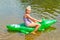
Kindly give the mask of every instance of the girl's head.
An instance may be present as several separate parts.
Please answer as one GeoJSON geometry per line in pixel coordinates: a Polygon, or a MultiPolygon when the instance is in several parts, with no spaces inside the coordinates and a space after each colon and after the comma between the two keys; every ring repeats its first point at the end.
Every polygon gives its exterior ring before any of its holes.
{"type": "Polygon", "coordinates": [[[31,13],[31,6],[27,6],[26,9],[26,13],[29,14],[31,13]]]}

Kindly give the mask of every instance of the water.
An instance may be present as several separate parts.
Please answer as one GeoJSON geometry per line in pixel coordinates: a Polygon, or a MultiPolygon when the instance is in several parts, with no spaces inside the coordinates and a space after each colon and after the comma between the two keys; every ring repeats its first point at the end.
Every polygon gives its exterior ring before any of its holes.
{"type": "Polygon", "coordinates": [[[60,22],[59,19],[60,21],[60,1],[58,0],[0,0],[0,40],[60,40],[60,28],[59,30],[60,26],[60,24],[59,26],[60,22]],[[20,33],[14,32],[8,32],[6,28],[6,25],[9,24],[18,24],[23,22],[23,19],[22,18],[24,14],[25,9],[29,4],[32,8],[31,16],[37,19],[45,18],[46,19],[56,19],[57,21],[57,23],[53,25],[52,24],[53,28],[48,28],[51,29],[44,32],[37,32],[37,34],[35,35],[29,34],[31,35],[25,35],[20,33]],[[55,28],[56,28],[56,29],[55,30],[55,28]],[[53,31],[50,31],[51,30],[53,31]]]}

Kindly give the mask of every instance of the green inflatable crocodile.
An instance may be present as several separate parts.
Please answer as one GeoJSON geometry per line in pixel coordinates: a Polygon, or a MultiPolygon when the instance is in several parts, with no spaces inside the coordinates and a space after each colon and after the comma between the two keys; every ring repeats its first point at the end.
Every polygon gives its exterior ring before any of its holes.
{"type": "MultiPolygon", "coordinates": [[[[14,31],[18,31],[22,33],[27,34],[31,33],[35,28],[28,27],[23,23],[19,24],[10,24],[6,26],[8,30],[14,31]]],[[[56,20],[52,20],[42,19],[42,22],[38,22],[36,23],[41,24],[40,29],[39,27],[38,31],[42,31],[48,28],[53,24],[57,21],[56,20]]]]}

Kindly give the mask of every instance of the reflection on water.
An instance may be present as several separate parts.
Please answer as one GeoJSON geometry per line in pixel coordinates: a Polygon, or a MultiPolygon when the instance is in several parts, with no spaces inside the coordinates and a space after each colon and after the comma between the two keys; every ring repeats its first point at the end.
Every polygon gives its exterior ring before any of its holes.
{"type": "Polygon", "coordinates": [[[60,40],[60,0],[0,0],[0,40],[60,40]],[[16,23],[16,24],[22,23],[24,21],[22,19],[24,14],[24,11],[26,7],[29,5],[32,7],[32,12],[31,15],[33,17],[37,19],[46,18],[46,19],[56,19],[58,22],[57,23],[53,25],[53,27],[50,28],[45,30],[45,31],[42,32],[37,32],[37,34],[35,35],[30,34],[30,35],[24,35],[20,33],[17,33],[17,32],[12,32],[10,31],[9,32],[7,31],[6,26],[7,24],[15,24],[16,23]],[[52,30],[54,30],[53,32],[52,30]],[[59,20],[59,21],[58,20],[59,20]],[[56,28],[55,27],[56,27],[56,28]],[[56,29],[56,30],[55,30],[56,29]]]}
{"type": "Polygon", "coordinates": [[[36,32],[38,33],[34,35],[32,34],[25,35],[25,40],[35,40],[33,39],[41,35],[41,32],[36,32]]]}
{"type": "Polygon", "coordinates": [[[51,32],[53,30],[57,29],[53,27],[51,27],[47,29],[42,32],[38,32],[38,30],[35,35],[33,34],[31,34],[25,35],[25,40],[34,40],[35,38],[40,36],[42,34],[40,33],[51,32]]]}

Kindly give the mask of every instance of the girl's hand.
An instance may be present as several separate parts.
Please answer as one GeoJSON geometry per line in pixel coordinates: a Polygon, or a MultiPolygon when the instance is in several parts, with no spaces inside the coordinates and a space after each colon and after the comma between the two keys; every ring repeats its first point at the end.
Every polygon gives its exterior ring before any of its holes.
{"type": "Polygon", "coordinates": [[[38,21],[33,21],[36,23],[38,21]]]}
{"type": "Polygon", "coordinates": [[[37,20],[38,22],[42,22],[42,20],[37,20]]]}

